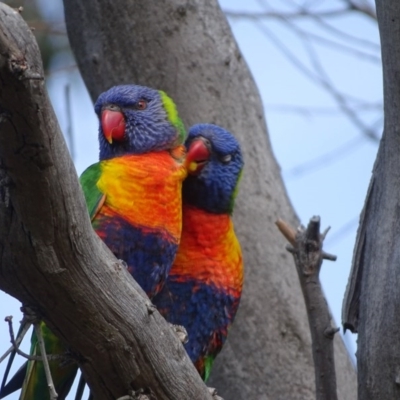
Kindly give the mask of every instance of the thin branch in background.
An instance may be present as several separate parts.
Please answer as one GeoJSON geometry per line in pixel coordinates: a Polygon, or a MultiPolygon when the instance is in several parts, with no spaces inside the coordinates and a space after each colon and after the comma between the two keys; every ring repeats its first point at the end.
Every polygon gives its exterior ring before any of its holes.
{"type": "Polygon", "coordinates": [[[265,104],[265,108],[268,114],[271,112],[289,114],[297,114],[305,118],[311,118],[315,115],[322,116],[329,116],[336,115],[342,112],[336,108],[338,107],[323,107],[311,106],[276,104],[269,104],[265,104]]]}
{"type": "Polygon", "coordinates": [[[78,69],[77,64],[69,64],[71,65],[66,65],[61,67],[55,68],[48,71],[46,71],[46,78],[53,76],[60,73],[66,72],[70,72],[78,69]]]}
{"type": "MultiPolygon", "coordinates": [[[[319,83],[331,94],[333,95],[336,101],[344,112],[347,113],[348,117],[356,124],[358,128],[362,128],[367,135],[371,138],[376,135],[369,130],[355,114],[348,104],[350,97],[349,95],[344,95],[338,91],[329,79],[327,74],[319,61],[318,55],[311,43],[310,37],[310,33],[304,31],[291,21],[286,20],[286,25],[293,30],[296,35],[302,37],[302,42],[308,54],[314,69],[317,74],[319,83]]],[[[296,5],[292,0],[288,0],[292,4],[296,5]]]]}
{"type": "Polygon", "coordinates": [[[304,64],[299,58],[295,56],[287,46],[269,29],[263,24],[259,22],[256,22],[255,25],[264,35],[268,37],[278,50],[299,70],[313,82],[319,82],[319,77],[312,71],[307,67],[304,64]]]}
{"type": "MultiPolygon", "coordinates": [[[[374,8],[366,2],[362,4],[349,0],[342,0],[345,6],[334,9],[319,11],[312,8],[313,2],[307,6],[299,7],[297,3],[289,2],[296,7],[298,7],[295,11],[289,12],[264,10],[266,11],[258,12],[236,11],[224,9],[224,12],[227,17],[234,19],[245,19],[254,21],[263,19],[286,18],[295,19],[315,16],[321,18],[330,18],[340,16],[352,12],[358,12],[366,15],[376,21],[376,13],[374,8]]],[[[267,5],[263,2],[259,2],[265,9],[267,5]]],[[[313,3],[319,5],[320,2],[315,2],[313,3]]]]}
{"type": "MultiPolygon", "coordinates": [[[[375,9],[373,3],[368,0],[341,0],[342,3],[344,3],[350,12],[356,12],[367,15],[369,17],[375,20],[377,19],[375,9]]],[[[284,2],[292,4],[292,6],[301,8],[302,9],[307,9],[311,13],[316,13],[316,10],[311,8],[313,5],[320,6],[322,2],[319,0],[303,1],[303,5],[299,5],[296,1],[292,0],[284,0],[284,2]]]]}
{"type": "MultiPolygon", "coordinates": [[[[309,10],[301,10],[293,12],[272,11],[258,12],[235,11],[224,9],[223,11],[227,17],[234,19],[245,19],[253,21],[257,21],[265,19],[271,19],[282,18],[293,19],[300,18],[309,17],[309,10]]],[[[348,7],[341,8],[332,10],[317,12],[316,15],[323,17],[329,17],[341,15],[345,14],[349,11],[348,7]]]]}
{"type": "Polygon", "coordinates": [[[294,167],[287,171],[283,171],[283,175],[285,176],[285,179],[298,178],[310,172],[314,172],[321,168],[321,167],[325,167],[333,163],[339,161],[343,157],[348,154],[353,152],[355,148],[359,148],[361,144],[362,145],[366,143],[363,136],[357,136],[341,145],[313,159],[309,160],[294,167]]]}
{"type": "Polygon", "coordinates": [[[342,240],[346,237],[346,235],[352,232],[355,232],[355,228],[356,228],[359,222],[359,216],[356,216],[351,219],[344,224],[332,233],[327,241],[327,244],[331,245],[336,242],[342,240]]]}
{"type": "MultiPolygon", "coordinates": [[[[285,113],[298,114],[307,118],[312,117],[315,115],[322,116],[330,116],[339,114],[343,113],[336,107],[324,107],[312,106],[276,104],[266,104],[265,107],[268,112],[274,112],[285,113]]],[[[354,106],[353,105],[353,109],[357,111],[357,113],[374,111],[382,111],[382,103],[367,103],[354,106]]],[[[380,117],[380,121],[382,120],[380,117]]]]}
{"type": "Polygon", "coordinates": [[[371,49],[375,52],[379,49],[379,45],[349,34],[338,29],[328,22],[330,17],[340,15],[344,12],[355,11],[366,14],[371,17],[376,18],[374,8],[367,2],[350,0],[342,1],[344,7],[320,11],[316,7],[321,6],[319,2],[304,1],[301,5],[291,0],[286,0],[284,5],[286,9],[281,11],[274,9],[266,1],[257,1],[264,10],[260,12],[240,12],[226,11],[227,16],[233,19],[245,19],[253,21],[255,25],[293,65],[314,83],[318,84],[333,97],[341,112],[369,139],[375,142],[380,140],[380,133],[370,128],[358,114],[359,110],[353,103],[353,96],[341,93],[333,84],[321,64],[311,42],[323,45],[342,52],[346,52],[358,58],[362,57],[366,60],[376,63],[381,61],[380,55],[360,50],[361,46],[371,49]],[[306,50],[313,69],[311,69],[262,22],[266,19],[273,19],[281,21],[301,39],[306,50]],[[297,23],[299,17],[304,18],[310,18],[330,35],[334,36],[334,40],[311,32],[307,29],[301,28],[297,23]],[[353,48],[352,43],[359,46],[353,48]],[[343,39],[339,43],[338,39],[343,39]]]}
{"type": "MultiPolygon", "coordinates": [[[[375,142],[379,141],[379,135],[364,124],[363,122],[350,107],[345,96],[337,91],[335,87],[331,84],[322,68],[319,65],[312,53],[309,52],[310,59],[317,73],[311,70],[291,52],[283,42],[279,39],[262,23],[256,22],[256,26],[268,37],[289,61],[314,83],[318,84],[324,88],[335,100],[341,110],[360,131],[367,137],[375,142]]],[[[309,43],[308,43],[308,50],[310,45],[309,43]]]]}
{"type": "Polygon", "coordinates": [[[290,20],[284,18],[280,18],[284,23],[298,34],[302,36],[304,40],[312,40],[318,42],[338,51],[341,52],[347,53],[357,58],[362,58],[370,62],[376,63],[380,63],[381,61],[380,55],[376,55],[369,53],[367,53],[357,48],[352,47],[347,44],[337,42],[337,41],[329,39],[309,31],[300,28],[290,20]]]}
{"type": "Polygon", "coordinates": [[[355,126],[368,138],[375,142],[380,141],[380,135],[377,134],[376,131],[365,125],[363,121],[359,117],[355,111],[350,107],[346,98],[342,93],[340,93],[332,83],[325,70],[322,66],[319,59],[318,55],[309,41],[303,41],[305,47],[308,52],[310,60],[315,70],[318,74],[320,83],[326,90],[336,101],[339,107],[342,111],[355,126]]]}
{"type": "Polygon", "coordinates": [[[354,42],[354,44],[369,47],[370,49],[380,53],[380,45],[371,41],[361,38],[357,37],[339,29],[332,25],[331,23],[316,15],[310,15],[314,22],[319,25],[325,30],[334,36],[341,37],[345,40],[354,42]]]}
{"type": "Polygon", "coordinates": [[[352,0],[341,0],[346,4],[353,10],[361,13],[367,16],[376,21],[377,19],[376,11],[374,7],[366,1],[362,2],[363,4],[359,3],[361,2],[356,2],[352,0]]]}
{"type": "MultiPolygon", "coordinates": [[[[349,40],[357,42],[357,46],[363,45],[371,48],[372,47],[374,51],[379,53],[379,62],[380,60],[380,45],[358,37],[352,35],[346,32],[344,32],[333,26],[328,23],[327,18],[324,18],[305,4],[301,6],[297,4],[294,0],[285,0],[297,9],[303,11],[306,15],[314,20],[314,22],[318,22],[323,28],[335,37],[343,37],[346,41],[346,45],[349,40]]],[[[346,2],[350,10],[364,12],[356,8],[352,2],[346,2]]],[[[317,5],[321,4],[318,1],[317,5]]],[[[362,9],[365,10],[364,6],[362,9]]]]}
{"type": "MultiPolygon", "coordinates": [[[[346,44],[336,42],[313,33],[303,31],[303,34],[316,40],[316,41],[323,42],[341,50],[350,52],[354,55],[359,55],[373,62],[381,62],[380,56],[380,45],[364,39],[349,34],[338,29],[325,21],[323,13],[319,13],[306,7],[299,7],[293,0],[288,2],[298,9],[294,12],[290,13],[286,13],[282,11],[272,11],[268,10],[264,12],[254,12],[250,13],[243,11],[224,11],[226,15],[234,20],[237,19],[249,19],[255,21],[260,21],[268,17],[268,18],[280,20],[286,22],[292,19],[291,16],[297,16],[308,17],[312,19],[320,25],[331,34],[336,37],[338,36],[343,38],[346,42],[346,44]],[[359,50],[359,48],[352,48],[348,46],[348,41],[354,41],[358,46],[361,45],[369,47],[379,53],[378,55],[369,54],[359,50]]],[[[347,7],[344,11],[354,10],[358,11],[359,10],[354,4],[349,2],[347,7]]],[[[263,2],[259,2],[265,9],[268,6],[263,2]]],[[[363,10],[369,7],[359,6],[363,10]]],[[[297,29],[301,30],[297,25],[296,26],[297,29]]]]}
{"type": "MultiPolygon", "coordinates": [[[[355,148],[359,149],[361,145],[365,144],[363,136],[357,136],[341,145],[313,159],[300,164],[283,173],[287,179],[301,176],[327,166],[342,159],[346,155],[354,151],[355,148]]],[[[371,129],[377,129],[377,127],[382,125],[383,117],[380,117],[371,125],[371,129]]]]}
{"type": "Polygon", "coordinates": [[[69,147],[70,152],[72,160],[75,161],[75,151],[74,140],[72,124],[71,100],[70,91],[70,84],[65,85],[65,96],[66,112],[67,120],[66,135],[68,139],[69,147]]]}

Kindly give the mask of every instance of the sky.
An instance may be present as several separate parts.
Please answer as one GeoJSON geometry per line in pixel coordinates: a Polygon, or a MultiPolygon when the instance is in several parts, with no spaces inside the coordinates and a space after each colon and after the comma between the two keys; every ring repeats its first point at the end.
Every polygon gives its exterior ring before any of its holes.
{"type": "MultiPolygon", "coordinates": [[[[287,191],[298,216],[304,225],[314,215],[321,215],[322,227],[332,226],[323,249],[339,257],[335,263],[324,261],[321,274],[322,284],[336,323],[340,323],[341,306],[349,272],[359,215],[362,209],[382,129],[382,84],[378,28],[374,20],[358,13],[334,13],[329,17],[293,17],[299,10],[299,4],[306,4],[321,16],[328,11],[342,9],[345,2],[339,0],[321,1],[303,1],[219,0],[223,9],[230,12],[229,20],[235,37],[258,86],[264,107],[270,138],[275,156],[280,166],[287,191]],[[235,12],[252,12],[281,13],[281,18],[270,17],[260,21],[231,15],[235,12]],[[370,139],[367,134],[376,134],[377,139],[370,139]],[[331,85],[335,90],[327,90],[331,85]]],[[[63,132],[73,131],[73,151],[76,168],[79,174],[98,159],[97,122],[90,99],[70,54],[66,52],[60,54],[53,60],[47,82],[49,93],[63,132]],[[71,119],[67,118],[65,89],[68,85],[70,94],[71,119]]],[[[55,29],[64,30],[61,0],[42,1],[42,12],[55,29]]],[[[20,303],[0,291],[0,321],[7,315],[14,315],[15,330],[21,317],[20,303]]],[[[9,347],[8,327],[5,323],[0,328],[0,354],[9,347]]],[[[346,333],[345,342],[354,359],[356,336],[346,333]]],[[[54,41],[66,41],[65,36],[55,36],[54,41]]],[[[25,340],[23,349],[29,350],[29,340],[25,340]]],[[[4,368],[4,362],[0,367],[0,377],[4,368]]],[[[18,399],[17,395],[8,398],[18,399]]]]}

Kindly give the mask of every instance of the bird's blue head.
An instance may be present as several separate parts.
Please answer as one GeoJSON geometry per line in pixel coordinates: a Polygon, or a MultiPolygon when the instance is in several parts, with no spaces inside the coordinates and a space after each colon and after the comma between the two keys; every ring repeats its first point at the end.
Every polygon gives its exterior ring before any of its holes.
{"type": "Polygon", "coordinates": [[[170,149],[184,142],[186,135],[183,124],[178,115],[174,102],[164,92],[141,86],[133,85],[122,85],[113,87],[100,95],[95,104],[95,110],[100,122],[99,132],[100,160],[108,159],[128,154],[141,154],[153,151],[158,151],[170,149]]]}
{"type": "Polygon", "coordinates": [[[183,202],[213,213],[232,213],[238,185],[242,169],[244,164],[240,147],[238,142],[233,135],[224,129],[218,126],[210,124],[198,124],[190,128],[188,138],[185,144],[187,148],[187,162],[189,174],[183,184],[183,202]]]}

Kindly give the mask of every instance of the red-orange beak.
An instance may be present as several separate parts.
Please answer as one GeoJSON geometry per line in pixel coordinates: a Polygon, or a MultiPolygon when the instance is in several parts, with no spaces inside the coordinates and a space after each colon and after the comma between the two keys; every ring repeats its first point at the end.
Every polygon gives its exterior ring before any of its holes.
{"type": "Polygon", "coordinates": [[[186,159],[186,163],[189,174],[194,175],[198,175],[204,167],[208,161],[211,154],[210,150],[207,146],[206,141],[202,138],[198,138],[191,143],[187,152],[186,159]]]}
{"type": "Polygon", "coordinates": [[[125,119],[123,114],[119,111],[115,111],[107,109],[104,109],[101,114],[101,124],[104,135],[107,141],[111,144],[113,140],[119,141],[123,140],[125,133],[125,119]]]}

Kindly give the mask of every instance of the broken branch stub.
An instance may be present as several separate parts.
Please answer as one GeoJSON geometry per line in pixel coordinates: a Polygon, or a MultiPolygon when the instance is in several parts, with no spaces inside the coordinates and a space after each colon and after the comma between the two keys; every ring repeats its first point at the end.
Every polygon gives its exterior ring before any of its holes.
{"type": "Polygon", "coordinates": [[[295,263],[306,306],[312,339],[312,348],[315,371],[316,395],[317,400],[337,400],[336,379],[334,362],[333,343],[334,334],[340,330],[331,326],[331,317],[329,309],[321,287],[319,276],[323,259],[332,260],[336,260],[336,257],[327,253],[322,250],[323,241],[327,234],[327,230],[321,234],[320,231],[320,218],[315,216],[310,221],[306,229],[301,226],[296,231],[282,220],[278,220],[276,224],[278,228],[291,244],[287,246],[287,250],[292,253],[295,263]]]}

